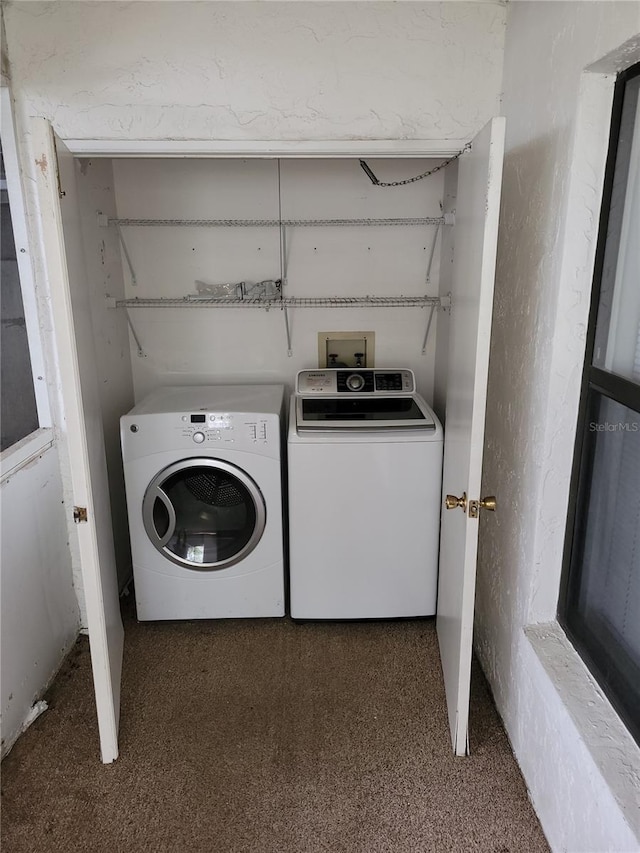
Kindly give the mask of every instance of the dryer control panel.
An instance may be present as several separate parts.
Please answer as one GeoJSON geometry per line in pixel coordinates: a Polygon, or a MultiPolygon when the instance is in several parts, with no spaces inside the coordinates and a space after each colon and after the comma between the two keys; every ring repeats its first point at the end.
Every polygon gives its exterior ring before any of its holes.
{"type": "Polygon", "coordinates": [[[182,422],[182,435],[189,438],[196,444],[207,444],[220,442],[230,444],[238,443],[243,444],[268,444],[271,432],[268,426],[268,418],[240,413],[210,412],[206,413],[193,413],[189,415],[184,414],[179,417],[182,422]]]}
{"type": "Polygon", "coordinates": [[[296,392],[301,395],[314,395],[361,394],[386,395],[414,393],[416,389],[413,371],[406,369],[357,369],[330,368],[319,370],[304,370],[297,373],[296,392]]]}
{"type": "Polygon", "coordinates": [[[236,412],[192,412],[188,413],[173,413],[130,415],[123,417],[122,423],[125,433],[130,435],[129,441],[135,440],[148,446],[160,445],[164,448],[211,450],[216,447],[260,452],[267,451],[270,455],[279,448],[279,416],[236,412]]]}
{"type": "Polygon", "coordinates": [[[121,440],[124,462],[163,453],[180,454],[175,458],[211,457],[233,459],[231,455],[239,451],[280,460],[284,393],[284,385],[232,385],[228,386],[188,386],[158,388],[143,399],[128,413],[121,417],[121,440]]]}

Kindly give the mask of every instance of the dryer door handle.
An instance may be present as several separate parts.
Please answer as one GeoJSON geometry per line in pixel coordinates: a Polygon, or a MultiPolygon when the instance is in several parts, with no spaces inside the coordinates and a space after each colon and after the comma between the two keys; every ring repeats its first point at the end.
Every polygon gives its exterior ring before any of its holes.
{"type": "Polygon", "coordinates": [[[155,538],[158,547],[162,548],[167,544],[174,534],[176,523],[176,516],[175,509],[171,501],[165,492],[157,485],[151,495],[147,496],[153,499],[145,501],[146,505],[144,514],[144,521],[145,527],[150,538],[155,538]],[[161,536],[159,535],[154,522],[153,513],[153,506],[158,499],[162,502],[168,514],[169,521],[166,532],[161,536]]]}

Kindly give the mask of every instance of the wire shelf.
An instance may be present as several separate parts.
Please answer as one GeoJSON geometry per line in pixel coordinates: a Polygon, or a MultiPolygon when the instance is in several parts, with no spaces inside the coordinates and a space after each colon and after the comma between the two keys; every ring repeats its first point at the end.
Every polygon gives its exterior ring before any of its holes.
{"type": "Polygon", "coordinates": [[[279,308],[331,307],[338,308],[378,307],[383,308],[440,306],[441,302],[439,297],[423,295],[417,296],[380,297],[376,296],[352,297],[287,297],[276,299],[207,298],[191,296],[176,298],[165,297],[157,298],[137,298],[116,300],[115,307],[135,308],[139,307],[198,308],[202,307],[221,308],[260,308],[264,309],[279,308]]]}
{"type": "Polygon", "coordinates": [[[359,218],[317,219],[313,220],[277,219],[124,219],[112,218],[108,220],[108,224],[120,227],[127,226],[199,227],[275,227],[362,226],[434,226],[444,223],[444,217],[414,217],[412,218],[389,218],[377,219],[359,218]]]}

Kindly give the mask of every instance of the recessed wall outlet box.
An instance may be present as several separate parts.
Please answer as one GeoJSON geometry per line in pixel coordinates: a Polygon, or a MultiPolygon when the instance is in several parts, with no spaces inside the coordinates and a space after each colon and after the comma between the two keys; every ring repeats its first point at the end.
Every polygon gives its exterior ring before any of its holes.
{"type": "Polygon", "coordinates": [[[318,369],[337,367],[357,368],[374,367],[375,332],[371,331],[350,331],[340,332],[318,332],[318,369]]]}

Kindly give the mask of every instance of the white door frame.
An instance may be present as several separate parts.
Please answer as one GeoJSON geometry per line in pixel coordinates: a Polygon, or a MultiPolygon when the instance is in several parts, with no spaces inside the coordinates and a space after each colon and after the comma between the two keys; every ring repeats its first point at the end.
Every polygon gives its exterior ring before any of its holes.
{"type": "MultiPolygon", "coordinates": [[[[377,141],[349,141],[291,142],[244,141],[217,142],[189,140],[177,141],[60,139],[74,157],[123,157],[170,157],[193,158],[197,157],[322,158],[358,158],[365,157],[412,158],[423,157],[445,159],[454,156],[464,148],[467,140],[377,141]]],[[[99,635],[96,645],[98,652],[94,665],[98,671],[96,683],[105,695],[97,696],[98,712],[103,707],[104,717],[100,725],[103,762],[113,761],[118,756],[117,733],[117,716],[112,716],[112,697],[107,693],[113,679],[109,672],[107,625],[100,604],[101,596],[96,577],[87,584],[87,609],[92,604],[92,622],[99,635]]],[[[68,420],[72,421],[79,438],[83,435],[84,425],[80,402],[80,389],[70,387],[77,378],[77,372],[73,367],[76,357],[69,296],[65,293],[55,300],[57,327],[56,342],[60,361],[74,379],[66,385],[65,404],[68,420]]],[[[63,237],[59,230],[60,224],[53,210],[54,205],[52,201],[40,209],[40,221],[46,249],[47,278],[51,274],[58,282],[66,279],[63,237]]],[[[81,537],[81,559],[99,566],[100,559],[92,525],[87,525],[86,536],[81,537]]],[[[45,163],[40,174],[36,171],[35,178],[40,188],[41,203],[53,197],[56,191],[51,185],[56,169],[47,169],[45,163]]],[[[90,480],[88,476],[85,482],[78,481],[73,484],[74,497],[91,507],[90,480]]],[[[47,148],[50,161],[54,160],[53,147],[49,141],[47,148]]],[[[88,464],[85,448],[81,453],[84,467],[88,464]]],[[[31,119],[35,122],[49,123],[44,119],[31,119]]]]}
{"type": "Polygon", "coordinates": [[[365,157],[386,158],[444,158],[452,156],[463,149],[468,139],[432,140],[322,140],[315,142],[305,140],[297,141],[211,140],[119,140],[67,139],[60,137],[68,149],[77,157],[103,157],[112,158],[135,157],[153,158],[172,157],[201,157],[238,158],[247,157],[270,158],[357,158],[365,157]]]}

